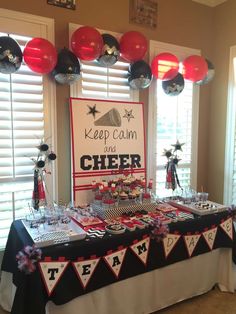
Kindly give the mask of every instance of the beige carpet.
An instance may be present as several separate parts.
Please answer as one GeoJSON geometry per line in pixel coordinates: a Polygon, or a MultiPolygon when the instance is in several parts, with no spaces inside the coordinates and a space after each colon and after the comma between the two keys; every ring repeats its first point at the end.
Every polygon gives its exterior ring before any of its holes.
{"type": "MultiPolygon", "coordinates": [[[[196,297],[182,302],[160,311],[151,314],[236,314],[236,294],[228,293],[222,293],[217,288],[201,296],[196,297]]],[[[0,314],[7,314],[8,312],[3,311],[0,307],[0,314]]],[[[110,313],[103,313],[106,314],[112,314],[110,313]]],[[[90,314],[96,314],[95,312],[90,314]]]]}
{"type": "Polygon", "coordinates": [[[236,294],[230,293],[226,293],[220,292],[216,287],[215,289],[203,295],[187,300],[177,304],[165,309],[158,311],[152,314],[236,314],[236,294]]]}

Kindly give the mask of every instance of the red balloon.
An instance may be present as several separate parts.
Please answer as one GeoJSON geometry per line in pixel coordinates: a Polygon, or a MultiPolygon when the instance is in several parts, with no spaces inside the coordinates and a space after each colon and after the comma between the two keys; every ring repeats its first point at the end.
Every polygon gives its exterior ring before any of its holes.
{"type": "Polygon", "coordinates": [[[193,82],[196,82],[202,80],[206,77],[208,70],[208,66],[206,61],[205,58],[202,57],[197,55],[192,55],[188,57],[183,61],[183,73],[184,78],[193,82]]]}
{"type": "Polygon", "coordinates": [[[54,68],[56,66],[57,60],[57,52],[55,48],[52,43],[45,39],[41,38],[34,38],[27,43],[24,49],[23,54],[24,60],[28,67],[33,71],[41,74],[45,74],[51,72],[54,68]]]}
{"type": "Polygon", "coordinates": [[[130,62],[134,62],[143,59],[147,51],[147,47],[148,45],[147,40],[140,32],[134,31],[131,31],[124,33],[120,40],[120,51],[122,58],[130,62]]]}
{"type": "Polygon", "coordinates": [[[71,46],[72,50],[74,53],[79,59],[84,60],[91,61],[96,59],[101,55],[103,46],[103,40],[101,35],[95,28],[87,26],[84,26],[79,28],[72,34],[71,41],[71,46]]]}
{"type": "Polygon", "coordinates": [[[156,79],[160,79],[164,81],[166,81],[171,80],[177,76],[179,69],[179,62],[178,58],[174,55],[170,53],[159,53],[152,61],[151,67],[153,75],[156,79]]]}

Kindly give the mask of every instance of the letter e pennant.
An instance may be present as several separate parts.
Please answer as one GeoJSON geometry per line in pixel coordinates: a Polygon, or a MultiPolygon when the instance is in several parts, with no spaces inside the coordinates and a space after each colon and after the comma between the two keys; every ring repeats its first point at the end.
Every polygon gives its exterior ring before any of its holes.
{"type": "Polygon", "coordinates": [[[217,227],[216,227],[214,228],[213,228],[202,233],[203,236],[207,244],[211,251],[213,248],[217,232],[217,227]]]}
{"type": "Polygon", "coordinates": [[[177,243],[181,236],[176,234],[167,234],[167,235],[163,240],[163,244],[165,256],[165,258],[167,258],[177,243]]]}
{"type": "Polygon", "coordinates": [[[50,257],[45,257],[44,261],[39,261],[39,266],[40,272],[48,294],[50,296],[55,288],[66,269],[69,263],[69,261],[65,261],[65,257],[61,257],[56,261],[52,261],[50,257]]]}
{"type": "Polygon", "coordinates": [[[89,282],[99,262],[100,258],[92,257],[91,258],[91,259],[84,260],[79,258],[77,262],[72,262],[72,264],[79,279],[84,289],[85,289],[89,282]]]}
{"type": "Polygon", "coordinates": [[[103,258],[116,277],[117,279],[119,276],[119,275],[124,259],[127,249],[128,248],[123,248],[113,253],[109,253],[105,256],[103,256],[103,258]]]}
{"type": "Polygon", "coordinates": [[[135,254],[143,263],[146,267],[148,255],[150,243],[150,237],[145,238],[145,239],[135,243],[134,244],[130,246],[130,248],[135,254]]]}
{"type": "Polygon", "coordinates": [[[201,234],[195,234],[197,235],[193,234],[195,235],[190,235],[184,236],[184,239],[185,243],[188,253],[189,257],[191,257],[194,250],[201,236],[201,234]]]}
{"type": "Polygon", "coordinates": [[[233,228],[232,219],[231,217],[229,218],[220,224],[221,227],[230,238],[232,241],[233,239],[233,228]]]}

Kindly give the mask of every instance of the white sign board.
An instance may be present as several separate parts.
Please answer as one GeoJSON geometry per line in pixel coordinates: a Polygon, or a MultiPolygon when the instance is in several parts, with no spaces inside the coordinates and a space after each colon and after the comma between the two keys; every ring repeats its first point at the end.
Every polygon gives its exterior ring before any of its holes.
{"type": "Polygon", "coordinates": [[[73,196],[75,205],[80,205],[91,202],[93,198],[92,185],[93,180],[99,181],[108,180],[119,173],[121,169],[132,171],[134,176],[146,176],[145,143],[143,107],[142,103],[127,102],[77,98],[70,98],[71,125],[72,161],[73,196]]]}

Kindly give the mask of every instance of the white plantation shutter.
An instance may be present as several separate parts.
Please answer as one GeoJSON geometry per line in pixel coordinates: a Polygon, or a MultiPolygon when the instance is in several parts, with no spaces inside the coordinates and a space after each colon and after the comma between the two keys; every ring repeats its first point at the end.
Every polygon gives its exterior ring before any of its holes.
{"type": "Polygon", "coordinates": [[[226,129],[226,134],[225,157],[225,162],[224,185],[224,204],[229,205],[236,204],[236,46],[232,46],[230,49],[229,75],[228,86],[227,116],[226,129]]]}
{"type": "MultiPolygon", "coordinates": [[[[116,62],[112,67],[108,68],[102,66],[96,61],[80,61],[81,65],[81,77],[77,84],[71,85],[71,97],[77,97],[92,98],[117,100],[138,101],[138,91],[132,90],[129,85],[127,80],[128,75],[129,63],[121,61],[116,62]]],[[[114,36],[118,39],[122,35],[112,32],[103,30],[99,30],[101,34],[108,33],[114,36]]],[[[76,29],[77,29],[81,26],[74,24],[70,24],[70,37],[76,29]]]]}
{"type": "MultiPolygon", "coordinates": [[[[180,160],[177,167],[177,172],[181,187],[189,187],[196,188],[196,163],[197,141],[196,134],[198,118],[198,88],[194,86],[191,82],[185,80],[185,86],[183,91],[177,96],[169,96],[164,93],[161,80],[155,80],[150,91],[148,140],[149,152],[149,163],[148,167],[149,171],[149,177],[154,179],[156,194],[160,197],[170,195],[173,191],[165,189],[166,173],[166,168],[167,158],[163,155],[164,149],[175,151],[173,145],[178,139],[180,143],[185,143],[182,147],[182,151],[178,151],[177,155],[180,160]]],[[[157,55],[162,52],[169,52],[174,54],[181,60],[190,55],[200,53],[191,49],[155,42],[151,42],[150,55],[150,61],[157,55]]]]}
{"type": "MultiPolygon", "coordinates": [[[[0,186],[1,190],[0,197],[0,247],[4,246],[10,225],[13,219],[22,218],[26,214],[25,209],[28,203],[31,204],[32,191],[33,185],[32,186],[33,163],[31,158],[38,156],[36,147],[44,136],[43,94],[43,87],[42,76],[32,72],[26,65],[22,65],[18,71],[12,74],[4,74],[0,73],[0,186]]],[[[26,43],[30,38],[26,37],[0,33],[0,36],[9,36],[18,42],[22,50],[26,43]]]]}
{"type": "MultiPolygon", "coordinates": [[[[0,248],[4,248],[11,223],[14,219],[24,218],[27,213],[28,204],[31,204],[33,185],[33,171],[34,165],[32,158],[36,158],[38,151],[37,147],[44,138],[46,129],[45,124],[45,110],[46,106],[44,97],[46,84],[43,76],[31,71],[23,62],[20,69],[14,73],[10,74],[4,74],[0,73],[0,248]]],[[[23,33],[23,22],[22,23],[22,29],[17,23],[16,33],[0,33],[0,36],[9,36],[17,41],[23,51],[25,44],[33,37],[18,35],[15,34],[19,32],[23,33]]],[[[11,27],[17,21],[26,21],[28,15],[17,14],[16,12],[7,10],[7,16],[5,10],[0,9],[0,24],[6,15],[9,22],[10,21],[11,11],[13,17],[11,27]]],[[[42,34],[38,31],[38,38],[42,34]]],[[[47,136],[51,133],[47,129],[47,136]]],[[[6,22],[4,25],[7,28],[6,22]]],[[[36,18],[34,25],[36,24],[36,18]]]]}

